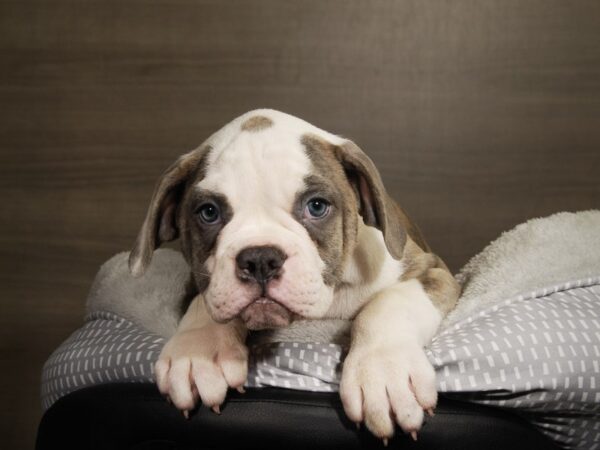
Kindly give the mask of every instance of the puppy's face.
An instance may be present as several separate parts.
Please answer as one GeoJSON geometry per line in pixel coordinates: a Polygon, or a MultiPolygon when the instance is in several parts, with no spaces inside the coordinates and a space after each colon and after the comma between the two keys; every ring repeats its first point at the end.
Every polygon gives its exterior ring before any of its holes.
{"type": "Polygon", "coordinates": [[[209,312],[216,322],[226,322],[238,316],[251,330],[286,326],[295,318],[322,318],[331,306],[336,286],[342,281],[345,266],[355,244],[360,212],[366,222],[383,229],[385,225],[385,201],[379,177],[368,158],[350,142],[329,134],[293,117],[272,110],[249,113],[235,120],[212,136],[198,149],[180,158],[159,180],[147,217],[130,258],[133,274],[142,273],[156,244],[180,236],[183,252],[191,267],[198,290],[203,294],[209,312]]]}
{"type": "Polygon", "coordinates": [[[324,173],[311,158],[307,145],[310,140],[278,129],[272,123],[268,129],[250,129],[237,135],[222,148],[208,150],[204,166],[196,169],[195,177],[186,190],[179,215],[182,244],[212,317],[221,323],[239,315],[251,329],[285,326],[296,316],[311,318],[322,317],[331,305],[334,287],[339,281],[345,256],[355,239],[357,215],[355,197],[339,166],[332,159],[329,173],[324,173]]]}

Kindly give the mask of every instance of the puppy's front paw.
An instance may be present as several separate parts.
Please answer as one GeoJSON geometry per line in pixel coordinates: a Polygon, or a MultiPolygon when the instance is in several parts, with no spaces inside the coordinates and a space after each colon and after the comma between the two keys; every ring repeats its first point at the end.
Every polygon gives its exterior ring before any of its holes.
{"type": "Polygon", "coordinates": [[[363,421],[372,433],[386,442],[393,435],[396,423],[415,439],[423,421],[424,410],[431,412],[437,401],[437,394],[434,370],[422,349],[415,345],[399,347],[395,346],[372,348],[352,348],[344,363],[340,388],[340,394],[347,416],[357,424],[363,421]]]}
{"type": "Polygon", "coordinates": [[[198,400],[218,413],[220,405],[224,402],[228,388],[235,388],[241,391],[247,376],[248,352],[244,344],[232,337],[230,332],[224,331],[216,326],[208,326],[201,328],[178,332],[169,340],[163,349],[155,366],[156,382],[161,393],[171,399],[174,405],[188,416],[188,411],[194,408],[198,400]]]}

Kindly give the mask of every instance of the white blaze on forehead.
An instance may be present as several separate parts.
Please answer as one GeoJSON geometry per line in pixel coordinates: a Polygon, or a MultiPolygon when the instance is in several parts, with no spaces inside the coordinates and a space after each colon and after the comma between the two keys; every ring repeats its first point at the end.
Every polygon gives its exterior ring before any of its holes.
{"type": "Polygon", "coordinates": [[[295,142],[288,136],[269,129],[269,133],[241,133],[233,139],[226,148],[216,151],[216,158],[208,165],[206,177],[199,183],[199,187],[223,193],[235,212],[251,205],[256,208],[258,212],[262,207],[272,209],[276,207],[289,209],[295,195],[303,187],[303,179],[310,171],[310,161],[303,151],[300,141],[295,142]]]}
{"type": "Polygon", "coordinates": [[[206,142],[212,149],[207,161],[206,177],[199,183],[198,187],[219,192],[226,196],[234,211],[244,209],[247,205],[256,208],[257,215],[263,210],[283,209],[289,211],[296,194],[302,189],[304,177],[311,172],[311,163],[301,142],[302,136],[307,133],[316,134],[331,142],[341,144],[343,139],[318,128],[298,118],[274,110],[262,109],[249,112],[235,119],[209,138],[206,142]],[[242,124],[247,120],[258,115],[272,120],[272,125],[258,131],[243,131],[242,124]]]}

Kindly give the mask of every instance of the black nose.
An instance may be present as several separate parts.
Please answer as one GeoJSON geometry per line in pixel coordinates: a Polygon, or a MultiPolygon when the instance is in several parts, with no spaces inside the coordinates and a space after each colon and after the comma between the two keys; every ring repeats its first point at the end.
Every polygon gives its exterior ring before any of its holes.
{"type": "Polygon", "coordinates": [[[237,276],[243,281],[255,281],[264,287],[268,281],[279,276],[284,262],[287,257],[285,253],[277,247],[269,246],[259,246],[255,247],[249,247],[241,251],[236,257],[237,269],[237,276]]]}

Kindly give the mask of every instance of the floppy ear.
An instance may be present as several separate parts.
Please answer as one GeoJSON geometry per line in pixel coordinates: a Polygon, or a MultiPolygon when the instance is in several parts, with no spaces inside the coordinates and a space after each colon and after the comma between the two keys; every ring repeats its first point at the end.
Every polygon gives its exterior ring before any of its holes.
{"type": "Polygon", "coordinates": [[[164,242],[171,241],[179,237],[179,230],[176,218],[177,209],[185,189],[185,185],[190,176],[195,173],[205,155],[211,147],[205,146],[183,155],[164,172],[157,182],[146,216],[129,257],[129,268],[134,278],[143,275],[152,258],[154,250],[164,242]]]}
{"type": "Polygon", "coordinates": [[[386,246],[391,255],[398,260],[402,258],[407,236],[407,227],[410,226],[410,221],[397,204],[390,198],[385,189],[380,175],[371,159],[353,142],[348,140],[344,144],[337,146],[335,152],[345,171],[348,178],[353,185],[358,194],[360,203],[359,210],[365,224],[375,227],[382,231],[386,246]]]}

